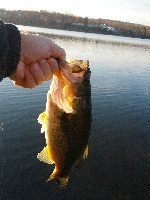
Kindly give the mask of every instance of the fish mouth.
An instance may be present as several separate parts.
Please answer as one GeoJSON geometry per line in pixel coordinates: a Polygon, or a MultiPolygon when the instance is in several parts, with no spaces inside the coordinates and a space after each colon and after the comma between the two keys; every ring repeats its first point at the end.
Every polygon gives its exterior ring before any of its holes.
{"type": "Polygon", "coordinates": [[[69,81],[74,83],[75,82],[79,83],[83,81],[83,80],[87,74],[87,70],[89,66],[89,61],[83,60],[71,60],[69,59],[63,62],[59,62],[61,63],[59,65],[60,69],[63,73],[64,78],[68,79],[69,81]]]}
{"type": "Polygon", "coordinates": [[[82,85],[82,83],[87,76],[88,72],[88,70],[89,62],[84,60],[68,60],[63,62],[60,62],[59,65],[60,69],[58,73],[54,75],[53,76],[53,80],[50,88],[50,92],[53,102],[54,103],[61,109],[65,112],[68,113],[76,113],[76,109],[74,105],[74,102],[82,98],[79,94],[80,85],[82,85]]]}

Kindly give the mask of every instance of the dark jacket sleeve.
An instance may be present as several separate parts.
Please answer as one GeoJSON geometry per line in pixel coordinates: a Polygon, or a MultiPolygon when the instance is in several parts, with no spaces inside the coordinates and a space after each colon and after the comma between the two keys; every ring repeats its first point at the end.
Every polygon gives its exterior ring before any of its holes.
{"type": "Polygon", "coordinates": [[[16,69],[20,59],[21,43],[21,38],[20,33],[16,26],[12,24],[6,24],[2,21],[0,19],[0,81],[2,81],[2,79],[9,76],[14,73],[16,69]]]}

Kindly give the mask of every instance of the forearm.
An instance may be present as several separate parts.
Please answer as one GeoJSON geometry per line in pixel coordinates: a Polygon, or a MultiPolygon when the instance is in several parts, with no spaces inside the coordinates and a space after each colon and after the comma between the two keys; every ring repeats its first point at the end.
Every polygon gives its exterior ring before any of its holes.
{"type": "Polygon", "coordinates": [[[0,81],[2,81],[2,79],[9,76],[13,74],[17,68],[20,58],[21,44],[21,38],[20,33],[16,26],[12,24],[6,24],[0,20],[0,81]]]}

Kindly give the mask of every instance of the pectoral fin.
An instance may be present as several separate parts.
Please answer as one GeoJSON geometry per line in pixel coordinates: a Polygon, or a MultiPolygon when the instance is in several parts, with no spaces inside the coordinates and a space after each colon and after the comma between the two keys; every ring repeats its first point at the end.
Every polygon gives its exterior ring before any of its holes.
{"type": "Polygon", "coordinates": [[[38,119],[38,123],[42,124],[41,133],[43,133],[46,129],[47,122],[47,118],[46,111],[45,111],[39,115],[38,119]]]}
{"type": "Polygon", "coordinates": [[[39,154],[38,152],[37,158],[41,161],[48,164],[53,164],[54,162],[51,158],[49,148],[47,145],[45,148],[44,146],[44,148],[39,154]]]}

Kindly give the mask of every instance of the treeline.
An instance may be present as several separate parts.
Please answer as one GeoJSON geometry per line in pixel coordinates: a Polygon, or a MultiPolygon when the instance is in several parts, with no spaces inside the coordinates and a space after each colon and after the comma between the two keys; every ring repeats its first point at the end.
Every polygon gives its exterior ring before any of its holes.
{"type": "Polygon", "coordinates": [[[139,24],[117,21],[102,19],[96,19],[71,15],[72,14],[64,14],[53,12],[49,12],[44,10],[38,11],[29,11],[17,10],[9,11],[11,10],[0,9],[0,19],[1,19],[8,23],[13,23],[19,25],[32,26],[48,28],[67,30],[80,31],[95,33],[106,34],[116,35],[123,36],[145,38],[150,39],[150,26],[144,26],[139,24]]]}

